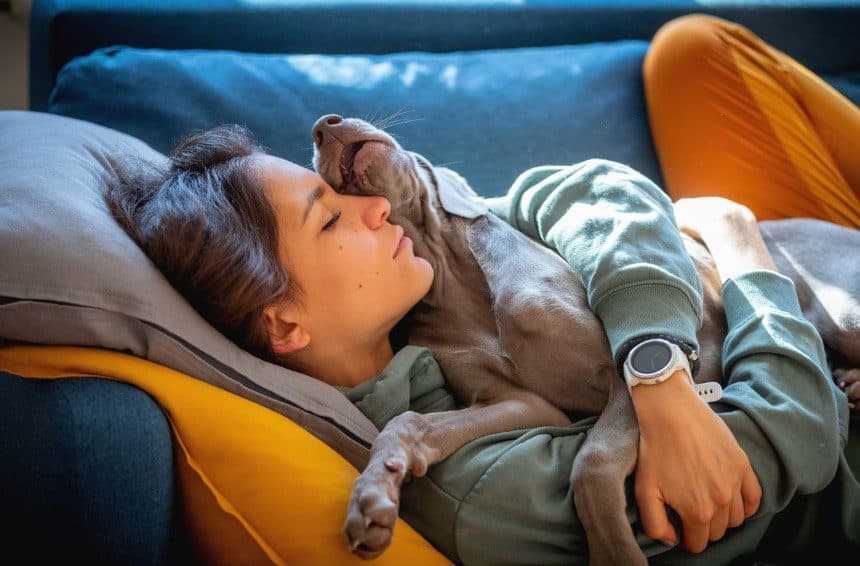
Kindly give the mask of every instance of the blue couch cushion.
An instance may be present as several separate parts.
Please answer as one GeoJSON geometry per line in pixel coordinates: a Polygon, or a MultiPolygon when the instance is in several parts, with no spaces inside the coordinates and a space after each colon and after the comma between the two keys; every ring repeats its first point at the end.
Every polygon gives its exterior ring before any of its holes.
{"type": "Polygon", "coordinates": [[[144,48],[185,49],[223,49],[260,53],[390,53],[410,51],[440,52],[589,43],[622,39],[650,41],[660,26],[671,19],[689,13],[709,13],[748,27],[766,41],[805,64],[820,76],[855,74],[853,87],[858,85],[860,36],[857,32],[860,4],[855,0],[328,0],[169,0],[47,0],[34,2],[30,22],[30,109],[44,112],[58,72],[74,57],[85,55],[99,48],[121,44],[144,48]]]}
{"type": "Polygon", "coordinates": [[[463,174],[481,195],[502,195],[520,172],[535,165],[571,163],[596,157],[622,162],[644,173],[662,187],[662,179],[649,131],[642,87],[641,64],[649,43],[638,39],[613,42],[444,53],[408,52],[384,55],[291,55],[251,54],[232,51],[143,49],[121,46],[103,48],[71,61],[61,70],[49,102],[49,111],[101,124],[135,136],[167,154],[186,132],[229,122],[246,124],[274,154],[309,167],[313,150],[310,130],[317,117],[330,113],[366,118],[386,128],[403,146],[427,156],[435,165],[445,165],[463,174]]]}

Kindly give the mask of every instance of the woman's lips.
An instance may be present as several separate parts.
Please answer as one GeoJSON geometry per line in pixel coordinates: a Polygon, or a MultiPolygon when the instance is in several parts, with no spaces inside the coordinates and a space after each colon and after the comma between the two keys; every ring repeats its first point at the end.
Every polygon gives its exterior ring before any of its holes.
{"type": "Polygon", "coordinates": [[[404,236],[400,241],[394,257],[396,258],[407,246],[411,245],[412,241],[408,236],[404,236]]]}
{"type": "Polygon", "coordinates": [[[409,238],[405,236],[405,232],[401,225],[395,225],[397,237],[393,258],[397,257],[402,247],[405,243],[405,240],[409,240],[409,238]]]}

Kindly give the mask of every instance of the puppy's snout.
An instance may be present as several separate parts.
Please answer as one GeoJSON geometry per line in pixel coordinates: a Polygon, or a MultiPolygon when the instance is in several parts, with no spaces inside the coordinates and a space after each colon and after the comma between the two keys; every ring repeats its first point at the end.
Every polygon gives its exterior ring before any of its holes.
{"type": "Polygon", "coordinates": [[[331,114],[320,117],[312,128],[312,136],[317,147],[322,147],[323,144],[331,134],[333,130],[343,123],[343,119],[341,116],[334,114],[331,114]]]}

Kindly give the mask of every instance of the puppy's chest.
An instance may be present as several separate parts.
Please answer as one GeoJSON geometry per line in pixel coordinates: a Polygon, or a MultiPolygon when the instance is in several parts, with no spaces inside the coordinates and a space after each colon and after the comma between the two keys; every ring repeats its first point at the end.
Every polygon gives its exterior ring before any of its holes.
{"type": "Polygon", "coordinates": [[[546,322],[548,333],[556,322],[583,322],[582,318],[590,316],[585,289],[579,277],[567,262],[555,252],[528,237],[492,214],[473,222],[466,232],[467,245],[477,267],[481,272],[490,296],[493,310],[496,316],[530,318],[539,313],[541,320],[546,322]]]}
{"type": "MultiPolygon", "coordinates": [[[[575,375],[579,371],[593,373],[610,357],[602,327],[588,306],[585,290],[578,276],[563,258],[551,250],[532,240],[492,214],[472,221],[465,221],[461,231],[465,260],[456,261],[451,269],[471,270],[471,273],[453,273],[445,280],[438,310],[416,318],[418,324],[410,338],[430,348],[450,382],[463,381],[462,375],[490,374],[533,389],[537,381],[546,382],[575,375]]],[[[475,384],[470,377],[468,383],[451,383],[462,392],[475,384]]]]}

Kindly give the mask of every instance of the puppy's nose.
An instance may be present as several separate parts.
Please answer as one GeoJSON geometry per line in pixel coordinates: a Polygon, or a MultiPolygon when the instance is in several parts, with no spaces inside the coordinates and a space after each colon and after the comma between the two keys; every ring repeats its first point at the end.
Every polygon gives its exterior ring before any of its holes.
{"type": "Polygon", "coordinates": [[[331,133],[332,129],[336,127],[344,121],[341,116],[334,114],[330,114],[320,117],[312,128],[312,136],[317,147],[321,147],[331,133]]]}

